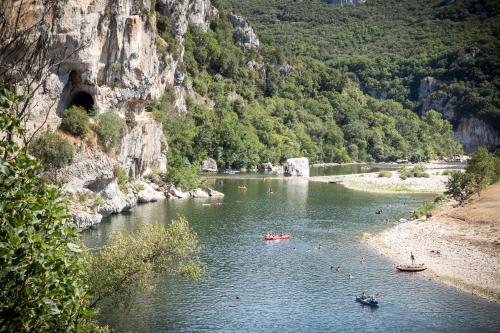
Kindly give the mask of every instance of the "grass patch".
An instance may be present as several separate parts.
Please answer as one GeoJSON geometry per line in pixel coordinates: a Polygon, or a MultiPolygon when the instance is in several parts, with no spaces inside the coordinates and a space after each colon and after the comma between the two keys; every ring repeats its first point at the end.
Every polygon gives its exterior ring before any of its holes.
{"type": "Polygon", "coordinates": [[[401,179],[404,180],[411,177],[424,178],[429,178],[430,176],[426,171],[425,173],[425,168],[421,165],[416,165],[415,167],[411,168],[409,168],[405,166],[401,167],[398,171],[401,179]]]}
{"type": "Polygon", "coordinates": [[[128,191],[128,185],[131,181],[132,179],[126,173],[122,168],[117,165],[116,165],[113,170],[114,174],[117,179],[117,182],[120,189],[123,193],[127,193],[128,191]]]}
{"type": "Polygon", "coordinates": [[[378,175],[379,178],[384,177],[388,178],[392,177],[392,172],[387,170],[383,170],[379,172],[378,175]]]}
{"type": "Polygon", "coordinates": [[[432,202],[423,202],[423,204],[417,209],[412,213],[412,216],[416,218],[419,218],[427,214],[427,212],[431,211],[432,209],[436,208],[437,204],[432,202]]]}

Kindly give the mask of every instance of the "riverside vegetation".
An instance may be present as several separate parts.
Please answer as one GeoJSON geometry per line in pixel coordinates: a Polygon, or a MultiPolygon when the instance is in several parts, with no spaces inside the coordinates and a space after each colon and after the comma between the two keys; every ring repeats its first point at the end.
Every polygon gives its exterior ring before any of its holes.
{"type": "Polygon", "coordinates": [[[431,76],[446,83],[433,94],[437,99],[449,100],[453,95],[456,99],[454,111],[456,121],[462,116],[476,116],[500,130],[500,101],[498,76],[500,71],[500,61],[497,56],[500,45],[500,3],[495,0],[458,0],[454,1],[432,0],[368,0],[365,4],[356,6],[336,6],[321,0],[298,1],[264,0],[222,0],[225,5],[249,19],[266,45],[276,45],[282,57],[299,58],[302,62],[314,59],[321,61],[328,68],[355,75],[363,91],[375,96],[380,96],[397,101],[406,108],[416,111],[420,109],[419,84],[422,77],[431,76]]]}
{"type": "MultiPolygon", "coordinates": [[[[264,162],[278,163],[293,156],[306,156],[313,162],[388,161],[402,158],[419,161],[462,153],[461,147],[452,137],[452,125],[437,112],[431,111],[420,117],[399,100],[379,100],[364,94],[350,74],[311,57],[281,52],[281,46],[267,39],[261,49],[249,49],[236,45],[231,22],[223,10],[219,18],[212,20],[209,31],[204,32],[191,28],[186,36],[186,50],[184,59],[188,80],[196,93],[187,99],[188,112],[182,115],[173,109],[174,94],[168,89],[161,99],[151,104],[150,109],[163,124],[169,147],[168,157],[169,169],[167,178],[176,183],[192,183],[190,175],[196,175],[202,160],[208,157],[215,159],[219,166],[229,168],[252,168],[264,162]]],[[[155,13],[159,17],[157,27],[161,36],[169,37],[171,26],[167,18],[155,13]]]]}
{"type": "Polygon", "coordinates": [[[197,236],[189,227],[188,221],[181,217],[174,221],[167,227],[160,225],[144,225],[136,232],[128,236],[117,234],[97,253],[92,252],[79,242],[76,228],[67,222],[71,217],[57,188],[39,176],[42,166],[39,160],[29,155],[27,146],[19,147],[12,137],[22,137],[26,134],[19,119],[7,112],[16,102],[30,97],[13,94],[4,89],[0,93],[0,132],[11,134],[0,137],[0,272],[0,332],[107,332],[108,328],[99,326],[95,320],[99,309],[109,304],[127,306],[132,295],[139,291],[152,290],[155,273],[179,273],[198,279],[204,270],[197,256],[199,251],[197,236]]]}

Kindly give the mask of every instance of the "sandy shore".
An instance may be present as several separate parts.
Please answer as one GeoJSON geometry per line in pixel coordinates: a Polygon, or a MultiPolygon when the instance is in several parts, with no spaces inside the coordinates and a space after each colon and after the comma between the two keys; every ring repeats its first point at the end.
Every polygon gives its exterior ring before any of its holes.
{"type": "Polygon", "coordinates": [[[414,192],[429,193],[443,193],[445,190],[445,184],[449,177],[441,174],[447,169],[428,169],[429,178],[420,177],[416,178],[412,177],[405,180],[400,179],[398,171],[394,170],[391,177],[380,177],[378,172],[358,174],[341,175],[333,176],[325,176],[309,177],[309,181],[332,183],[338,183],[350,189],[362,191],[381,193],[410,193],[414,192]]]}
{"type": "Polygon", "coordinates": [[[425,263],[429,269],[423,273],[446,283],[481,296],[500,302],[500,183],[496,183],[489,188],[464,207],[453,208],[451,203],[447,203],[434,213],[433,217],[428,220],[422,219],[400,224],[368,239],[368,243],[381,253],[388,256],[396,263],[409,263],[410,250],[414,253],[418,263],[425,263]],[[440,255],[432,254],[430,250],[440,250],[440,255]]]}

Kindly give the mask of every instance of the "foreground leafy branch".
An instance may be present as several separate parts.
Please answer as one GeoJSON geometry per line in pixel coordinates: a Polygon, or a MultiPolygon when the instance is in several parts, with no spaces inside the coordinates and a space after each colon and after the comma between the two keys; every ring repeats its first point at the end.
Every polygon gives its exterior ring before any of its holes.
{"type": "Polygon", "coordinates": [[[198,259],[199,247],[196,234],[190,230],[188,222],[184,217],[179,217],[167,227],[163,225],[141,225],[138,231],[128,235],[120,234],[113,234],[106,246],[97,253],[88,255],[88,265],[87,269],[88,283],[92,288],[92,299],[91,306],[96,307],[106,300],[121,305],[128,306],[136,291],[150,291],[153,287],[154,275],[161,273],[180,273],[195,279],[200,278],[203,271],[203,267],[198,259]]]}

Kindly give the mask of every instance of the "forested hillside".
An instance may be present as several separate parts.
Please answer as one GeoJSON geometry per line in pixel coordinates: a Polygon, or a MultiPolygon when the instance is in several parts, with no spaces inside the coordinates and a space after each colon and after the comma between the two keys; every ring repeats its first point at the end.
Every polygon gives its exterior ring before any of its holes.
{"type": "MultiPolygon", "coordinates": [[[[162,98],[151,106],[156,116],[163,121],[169,144],[169,174],[173,180],[187,179],[189,174],[195,174],[201,160],[208,157],[214,158],[221,167],[253,167],[266,162],[279,163],[289,157],[306,156],[313,162],[388,161],[404,158],[421,161],[440,156],[449,156],[461,152],[461,147],[452,138],[452,125],[436,112],[428,112],[422,118],[397,101],[375,99],[362,92],[355,77],[345,71],[333,68],[323,61],[308,57],[297,57],[285,54],[269,39],[262,48],[246,48],[237,44],[232,24],[228,15],[222,11],[219,19],[213,20],[207,33],[191,28],[186,38],[184,64],[186,69],[188,86],[192,86],[192,92],[188,98],[188,110],[186,114],[173,111],[172,104],[175,96],[168,90],[162,98]]],[[[170,22],[158,14],[158,30],[164,40],[169,40],[170,22]]]]}
{"type": "Polygon", "coordinates": [[[461,116],[475,115],[500,130],[500,98],[499,89],[500,61],[498,55],[500,48],[500,2],[493,0],[368,0],[365,4],[353,6],[339,6],[320,0],[223,0],[224,5],[248,18],[255,27],[265,44],[276,43],[284,56],[293,57],[313,57],[344,73],[349,72],[355,73],[364,92],[373,96],[393,99],[415,111],[420,111],[422,102],[418,100],[420,80],[428,75],[445,82],[432,97],[445,102],[453,97],[455,115],[449,117],[456,125],[461,116]]]}

